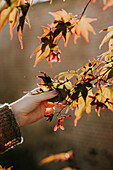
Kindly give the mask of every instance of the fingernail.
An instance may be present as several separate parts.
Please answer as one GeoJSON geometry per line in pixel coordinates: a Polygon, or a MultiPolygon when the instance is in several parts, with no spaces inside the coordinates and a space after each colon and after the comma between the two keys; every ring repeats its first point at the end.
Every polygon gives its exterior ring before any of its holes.
{"type": "Polygon", "coordinates": [[[55,96],[56,93],[57,95],[58,93],[59,92],[54,89],[52,92],[55,96]]]}

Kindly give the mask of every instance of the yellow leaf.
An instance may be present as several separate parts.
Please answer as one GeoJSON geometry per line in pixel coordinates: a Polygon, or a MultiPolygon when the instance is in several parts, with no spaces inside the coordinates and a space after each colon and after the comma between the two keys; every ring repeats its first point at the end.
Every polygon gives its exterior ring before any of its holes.
{"type": "MultiPolygon", "coordinates": [[[[106,87],[102,85],[101,86],[101,94],[100,92],[101,96],[101,98],[100,98],[102,103],[103,102],[104,102],[106,98],[109,98],[109,101],[112,102],[113,102],[113,90],[112,86],[106,87]],[[103,98],[103,96],[104,96],[104,97],[103,98]]],[[[108,102],[106,102],[107,107],[108,105],[108,110],[109,108],[112,112],[113,110],[113,105],[112,105],[108,102]]]]}
{"type": "MultiPolygon", "coordinates": [[[[37,53],[35,62],[34,67],[38,64],[38,62],[42,60],[43,58],[47,57],[50,53],[50,49],[49,45],[47,45],[44,52],[42,54],[42,50],[41,50],[37,53]]],[[[35,53],[36,53],[36,52],[35,51],[35,53]]]]}
{"type": "Polygon", "coordinates": [[[109,50],[110,52],[113,48],[113,38],[111,38],[109,42],[109,50]]]}
{"type": "Polygon", "coordinates": [[[89,90],[88,93],[88,95],[86,99],[86,107],[85,105],[86,109],[86,113],[89,114],[91,111],[92,107],[90,103],[91,103],[93,99],[88,97],[89,96],[93,96],[92,90],[89,90]]]}
{"type": "Polygon", "coordinates": [[[77,121],[81,118],[82,114],[85,109],[85,103],[83,97],[79,97],[78,100],[78,105],[75,110],[75,114],[76,118],[75,117],[74,125],[77,126],[77,121]]]}
{"type": "Polygon", "coordinates": [[[111,31],[108,33],[107,34],[102,41],[99,47],[99,50],[101,48],[103,44],[109,40],[110,40],[110,37],[111,39],[113,35],[113,31],[111,31]]]}
{"type": "Polygon", "coordinates": [[[74,76],[78,76],[78,72],[77,74],[74,70],[69,70],[71,71],[63,72],[62,72],[55,76],[55,78],[58,77],[58,81],[59,80],[64,77],[66,78],[64,79],[70,79],[74,76]]]}
{"type": "Polygon", "coordinates": [[[10,34],[10,38],[12,41],[13,35],[13,30],[16,24],[18,15],[18,9],[16,8],[15,7],[11,13],[10,12],[9,20],[10,34]]]}
{"type": "MultiPolygon", "coordinates": [[[[86,98],[86,103],[84,100],[82,96],[81,95],[80,93],[81,98],[80,96],[78,99],[78,101],[77,106],[75,110],[75,114],[76,118],[75,117],[74,125],[77,126],[77,121],[81,118],[83,111],[87,110],[86,111],[86,112],[88,115],[91,111],[92,107],[90,103],[91,103],[93,99],[88,97],[88,96],[92,95],[91,96],[93,95],[92,90],[89,90],[86,98]]],[[[76,101],[74,106],[73,104],[74,108],[76,105],[76,101]]],[[[70,109],[72,107],[71,105],[70,109]]]]}
{"type": "Polygon", "coordinates": [[[13,1],[12,0],[11,6],[7,6],[6,4],[4,5],[2,11],[0,13],[0,32],[3,27],[7,22],[10,14],[16,6],[17,6],[18,2],[17,0],[13,1]]]}
{"type": "Polygon", "coordinates": [[[41,51],[42,45],[41,43],[31,55],[30,57],[31,59],[33,55],[40,52],[41,55],[41,51]]]}

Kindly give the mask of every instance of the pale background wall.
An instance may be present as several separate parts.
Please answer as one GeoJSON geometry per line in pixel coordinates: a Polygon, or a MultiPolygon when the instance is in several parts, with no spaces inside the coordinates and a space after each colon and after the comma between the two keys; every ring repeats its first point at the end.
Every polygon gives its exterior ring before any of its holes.
{"type": "MultiPolygon", "coordinates": [[[[61,0],[57,0],[51,5],[47,2],[33,6],[30,10],[29,15],[32,27],[31,31],[26,24],[25,26],[23,34],[24,49],[21,51],[17,35],[16,27],[14,31],[14,37],[11,42],[10,39],[8,23],[4,28],[0,36],[0,103],[8,102],[9,103],[14,101],[23,95],[23,91],[27,91],[36,87],[37,81],[34,75],[39,75],[38,71],[44,71],[52,77],[62,71],[66,71],[72,69],[76,69],[82,66],[88,62],[88,59],[92,59],[107,49],[107,44],[101,50],[97,49],[105,33],[99,34],[98,32],[102,29],[113,24],[113,19],[112,7],[103,12],[102,9],[102,1],[99,1],[95,4],[89,6],[85,14],[89,17],[97,18],[98,20],[92,24],[94,27],[96,32],[96,36],[90,34],[90,43],[86,43],[82,37],[78,40],[76,45],[73,44],[73,36],[69,41],[67,48],[63,47],[63,41],[59,42],[62,52],[61,58],[63,62],[54,64],[52,70],[46,60],[41,61],[34,69],[33,66],[35,58],[31,59],[29,58],[30,54],[35,50],[39,43],[37,36],[41,36],[43,32],[41,26],[53,22],[52,17],[48,13],[49,11],[54,12],[63,8],[67,11],[76,14],[81,13],[88,0],[66,0],[65,4],[61,0]]],[[[56,122],[54,121],[50,123],[45,121],[45,119],[31,125],[21,128],[22,133],[24,137],[24,143],[0,157],[0,164],[8,166],[13,165],[15,170],[33,170],[37,169],[54,170],[59,170],[68,165],[75,167],[79,167],[82,170],[113,170],[113,114],[111,111],[101,110],[101,118],[98,118],[95,112],[92,112],[88,121],[87,119],[87,115],[84,113],[76,128],[73,125],[73,119],[71,118],[64,122],[65,131],[61,131],[53,132],[53,128],[56,122]],[[75,153],[75,157],[73,161],[62,163],[51,163],[45,166],[39,167],[39,161],[51,153],[56,153],[70,150],[73,149],[75,153]]]]}

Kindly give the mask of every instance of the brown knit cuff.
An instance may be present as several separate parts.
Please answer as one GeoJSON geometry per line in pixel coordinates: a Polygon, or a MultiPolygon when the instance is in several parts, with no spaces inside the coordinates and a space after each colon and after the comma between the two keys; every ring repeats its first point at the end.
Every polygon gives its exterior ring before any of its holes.
{"type": "Polygon", "coordinates": [[[15,145],[21,142],[21,134],[20,129],[16,122],[16,120],[12,111],[8,105],[9,104],[2,106],[0,109],[0,153],[2,153],[10,148],[15,145]]]}

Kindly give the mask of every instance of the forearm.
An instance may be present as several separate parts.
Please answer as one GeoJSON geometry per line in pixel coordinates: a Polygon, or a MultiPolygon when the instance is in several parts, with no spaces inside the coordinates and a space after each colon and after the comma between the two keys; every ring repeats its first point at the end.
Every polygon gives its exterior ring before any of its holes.
{"type": "Polygon", "coordinates": [[[9,104],[5,104],[1,106],[0,107],[0,153],[2,153],[9,149],[10,148],[21,142],[22,138],[21,140],[21,135],[20,130],[18,126],[15,118],[13,113],[11,109],[8,105],[9,104]]]}

